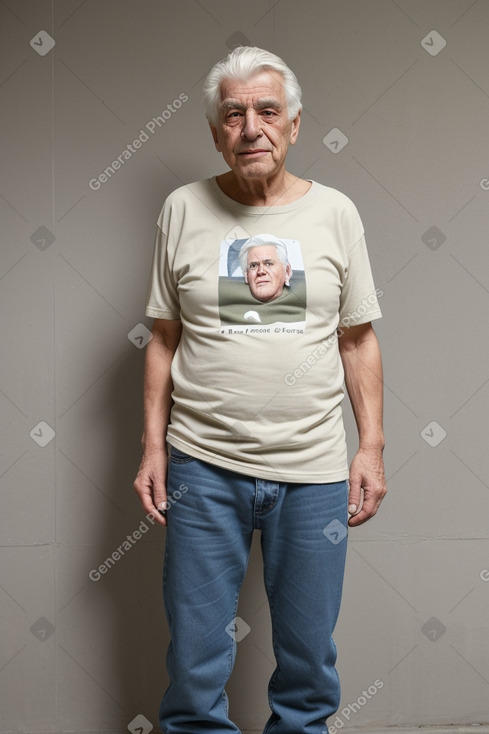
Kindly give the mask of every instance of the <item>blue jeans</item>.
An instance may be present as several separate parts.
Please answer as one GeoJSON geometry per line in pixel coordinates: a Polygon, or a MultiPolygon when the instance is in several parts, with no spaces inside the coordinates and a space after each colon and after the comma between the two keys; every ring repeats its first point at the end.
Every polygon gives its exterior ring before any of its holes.
{"type": "Polygon", "coordinates": [[[240,731],[229,719],[225,686],[233,667],[237,643],[249,629],[236,616],[239,591],[246,571],[254,528],[261,530],[265,586],[270,606],[276,667],[269,684],[269,702],[272,713],[264,729],[267,734],[327,734],[325,720],[337,710],[340,696],[339,681],[335,667],[336,650],[332,637],[340,606],[347,541],[347,481],[322,484],[282,483],[248,477],[196,459],[172,447],[168,477],[169,504],[164,573],[164,601],[171,637],[167,658],[167,667],[170,683],[161,704],[160,721],[164,734],[214,734],[240,731]]]}

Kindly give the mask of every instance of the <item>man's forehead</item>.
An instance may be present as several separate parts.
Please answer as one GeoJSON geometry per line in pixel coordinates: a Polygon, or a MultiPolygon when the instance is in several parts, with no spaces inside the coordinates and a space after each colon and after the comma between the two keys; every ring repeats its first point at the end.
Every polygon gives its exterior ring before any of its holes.
{"type": "Polygon", "coordinates": [[[256,245],[252,247],[248,250],[248,258],[261,255],[265,256],[269,253],[271,255],[276,254],[276,246],[271,243],[270,244],[260,245],[256,245]]]}
{"type": "Polygon", "coordinates": [[[272,70],[265,70],[253,75],[246,80],[232,79],[224,79],[221,83],[220,89],[221,95],[221,102],[228,100],[234,100],[249,101],[252,97],[255,102],[259,99],[274,99],[282,104],[285,98],[284,84],[284,80],[281,74],[272,70]]]}

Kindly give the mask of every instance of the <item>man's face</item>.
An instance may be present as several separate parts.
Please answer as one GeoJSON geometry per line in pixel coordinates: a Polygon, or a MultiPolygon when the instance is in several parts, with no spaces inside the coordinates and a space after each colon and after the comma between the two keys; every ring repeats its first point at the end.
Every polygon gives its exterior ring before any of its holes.
{"type": "Polygon", "coordinates": [[[270,178],[284,167],[288,146],[296,142],[300,121],[300,114],[293,120],[288,120],[287,105],[283,85],[283,77],[277,72],[271,70],[257,73],[247,81],[227,79],[221,85],[221,101],[217,126],[210,124],[216,148],[222,154],[225,161],[239,178],[270,178]]]}
{"type": "Polygon", "coordinates": [[[282,292],[286,281],[290,278],[292,273],[290,263],[286,267],[278,256],[277,250],[274,245],[262,245],[250,248],[247,254],[247,271],[245,275],[245,282],[248,283],[251,293],[256,299],[262,302],[266,302],[276,299],[282,292]]]}

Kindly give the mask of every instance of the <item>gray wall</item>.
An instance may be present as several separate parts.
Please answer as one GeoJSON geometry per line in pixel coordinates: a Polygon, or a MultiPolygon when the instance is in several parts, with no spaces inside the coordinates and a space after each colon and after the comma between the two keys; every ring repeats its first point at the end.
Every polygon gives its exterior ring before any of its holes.
{"type": "MultiPolygon", "coordinates": [[[[336,635],[343,688],[337,729],[489,722],[488,598],[489,584],[487,415],[489,408],[487,329],[489,306],[487,130],[489,126],[489,2],[485,0],[281,0],[274,2],[223,0],[84,0],[7,0],[0,2],[2,143],[0,302],[2,364],[0,381],[1,439],[0,658],[1,730],[21,732],[115,730],[146,733],[156,723],[158,702],[165,685],[164,652],[168,639],[159,595],[164,531],[149,525],[131,488],[140,455],[142,375],[145,330],[144,303],[157,214],[166,195],[180,184],[226,170],[212,144],[200,106],[200,86],[207,69],[232,46],[247,42],[278,52],[296,72],[303,86],[305,106],[299,143],[290,153],[289,169],[345,192],[355,201],[363,217],[384,317],[376,326],[385,362],[388,497],[376,519],[351,532],[343,611],[336,635]],[[99,581],[88,577],[130,535],[129,549],[99,581]],[[120,155],[124,163],[97,189],[93,181],[120,155]],[[144,130],[148,137],[129,157],[128,147],[144,130]],[[166,109],[162,124],[150,123],[166,109]]],[[[237,664],[229,687],[233,716],[244,730],[260,730],[268,715],[266,684],[274,663],[257,545],[238,612],[252,630],[239,644],[237,664]]],[[[351,453],[357,444],[350,409],[345,409],[351,453]]]]}

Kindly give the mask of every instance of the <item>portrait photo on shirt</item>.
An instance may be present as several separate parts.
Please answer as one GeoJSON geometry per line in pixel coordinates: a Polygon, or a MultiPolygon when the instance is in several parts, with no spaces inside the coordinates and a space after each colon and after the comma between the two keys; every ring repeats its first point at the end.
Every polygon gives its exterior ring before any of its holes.
{"type": "Polygon", "coordinates": [[[303,331],[305,324],[306,298],[306,282],[301,248],[298,240],[281,238],[271,234],[258,234],[251,237],[231,240],[223,240],[220,244],[219,279],[219,312],[222,327],[235,327],[236,331],[248,333],[259,333],[259,326],[286,324],[295,330],[303,331]]]}

